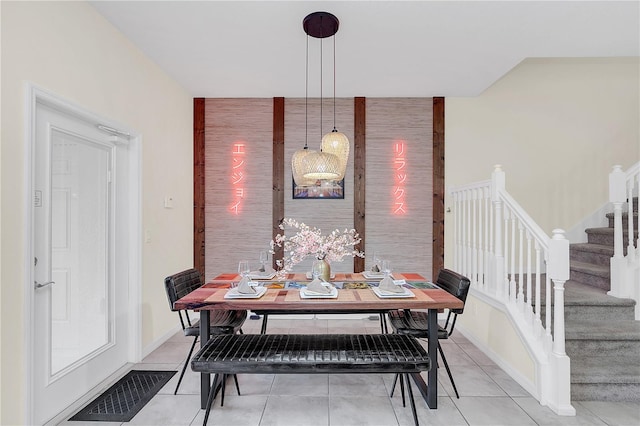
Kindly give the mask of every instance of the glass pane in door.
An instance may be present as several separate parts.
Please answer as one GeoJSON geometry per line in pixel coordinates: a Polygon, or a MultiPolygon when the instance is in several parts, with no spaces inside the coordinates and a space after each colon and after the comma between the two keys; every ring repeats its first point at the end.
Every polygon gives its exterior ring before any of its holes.
{"type": "Polygon", "coordinates": [[[52,280],[56,283],[52,285],[51,312],[51,376],[55,375],[110,343],[109,265],[110,187],[109,183],[110,151],[107,147],[53,128],[51,138],[51,220],[52,280]]]}

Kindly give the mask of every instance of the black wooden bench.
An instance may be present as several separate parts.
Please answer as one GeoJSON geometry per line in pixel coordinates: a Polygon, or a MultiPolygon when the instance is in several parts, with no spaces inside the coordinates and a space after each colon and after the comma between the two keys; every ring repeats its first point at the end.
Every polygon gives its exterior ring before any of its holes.
{"type": "MultiPolygon", "coordinates": [[[[212,337],[191,360],[191,369],[196,372],[215,374],[214,384],[219,377],[230,374],[281,374],[316,373],[320,374],[333,373],[393,373],[406,375],[414,422],[418,425],[416,410],[408,374],[430,370],[430,362],[428,354],[416,339],[410,336],[398,334],[328,334],[306,335],[217,335],[212,337]]],[[[204,421],[206,426],[213,399],[216,393],[216,385],[209,391],[204,421]]],[[[221,394],[224,396],[224,380],[221,394]]]]}

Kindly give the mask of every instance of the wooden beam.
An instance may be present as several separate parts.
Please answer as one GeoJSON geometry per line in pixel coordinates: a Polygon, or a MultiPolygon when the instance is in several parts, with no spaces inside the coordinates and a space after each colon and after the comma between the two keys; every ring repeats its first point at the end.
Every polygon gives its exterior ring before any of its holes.
{"type": "MultiPolygon", "coordinates": [[[[361,237],[361,241],[356,247],[357,250],[363,251],[365,246],[366,236],[365,206],[366,194],[366,177],[365,173],[366,169],[366,97],[355,97],[354,100],[354,227],[361,237]]],[[[365,258],[354,257],[354,272],[360,272],[364,271],[365,263],[365,258]]]]}
{"type": "MultiPolygon", "coordinates": [[[[285,132],[285,106],[284,97],[273,97],[273,169],[272,218],[272,240],[281,231],[279,227],[284,218],[284,197],[285,185],[284,180],[285,160],[284,156],[285,150],[284,144],[285,132]]],[[[282,248],[278,248],[273,258],[273,267],[276,269],[275,260],[283,258],[282,248]]]]}
{"type": "Polygon", "coordinates": [[[433,262],[432,271],[432,280],[436,279],[439,270],[444,267],[444,231],[445,209],[444,205],[445,191],[445,97],[434,97],[433,100],[433,205],[433,247],[432,256],[433,262]]]}
{"type": "Polygon", "coordinates": [[[193,219],[194,225],[193,260],[194,268],[199,271],[204,283],[205,263],[205,98],[194,98],[193,105],[193,171],[194,191],[193,196],[194,214],[193,219]]]}

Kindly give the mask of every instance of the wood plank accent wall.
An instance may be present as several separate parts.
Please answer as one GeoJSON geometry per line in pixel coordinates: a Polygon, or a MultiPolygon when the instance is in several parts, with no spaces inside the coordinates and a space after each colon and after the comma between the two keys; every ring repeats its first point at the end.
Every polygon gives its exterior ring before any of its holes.
{"type": "Polygon", "coordinates": [[[390,261],[394,271],[415,271],[430,279],[432,272],[432,181],[433,177],[432,156],[432,98],[367,98],[366,103],[366,223],[366,244],[365,248],[367,269],[371,267],[372,256],[374,252],[390,261]],[[404,197],[404,214],[393,213],[399,196],[404,197]],[[403,144],[404,150],[399,156],[395,151],[397,144],[403,144]]]}
{"type": "Polygon", "coordinates": [[[207,98],[205,120],[205,202],[206,225],[205,230],[205,271],[207,280],[219,273],[237,271],[239,260],[248,260],[253,268],[258,268],[260,251],[269,249],[272,228],[273,172],[273,130],[274,102],[272,98],[235,98],[229,99],[207,98]],[[240,199],[241,205],[238,215],[229,207],[240,199]],[[234,155],[236,144],[243,144],[244,155],[234,155]]]}
{"type": "Polygon", "coordinates": [[[433,100],[433,257],[432,261],[433,267],[432,277],[436,277],[439,270],[444,267],[444,238],[445,206],[444,202],[445,196],[445,97],[434,97],[433,100]]]}
{"type": "Polygon", "coordinates": [[[205,182],[205,102],[204,98],[194,98],[193,109],[194,124],[193,135],[193,169],[194,191],[193,195],[194,211],[194,268],[200,272],[201,278],[204,279],[205,267],[205,194],[204,188],[205,182]]]}
{"type": "MultiPolygon", "coordinates": [[[[285,102],[283,97],[273,98],[273,173],[272,224],[272,240],[280,231],[279,226],[284,219],[285,175],[285,102]]],[[[283,248],[278,248],[272,259],[272,268],[276,268],[275,260],[282,258],[283,248]]]]}
{"type": "MultiPolygon", "coordinates": [[[[304,146],[306,132],[310,149],[318,149],[321,135],[319,120],[319,99],[309,99],[308,127],[305,123],[305,99],[194,99],[194,266],[208,278],[217,273],[236,270],[240,257],[257,262],[258,252],[267,248],[283,217],[291,217],[327,232],[335,228],[354,227],[364,236],[361,250],[367,251],[367,259],[348,259],[332,266],[336,272],[362,271],[370,265],[371,256],[376,249],[381,256],[390,258],[395,270],[413,270],[432,280],[444,260],[444,98],[358,98],[352,99],[337,99],[337,128],[346,134],[353,143],[347,171],[344,200],[293,200],[290,158],[294,151],[304,146]],[[412,183],[406,187],[413,212],[411,219],[389,216],[390,191],[394,187],[391,146],[398,139],[408,142],[412,183]],[[236,141],[245,141],[251,152],[247,167],[247,204],[242,215],[234,216],[227,210],[230,200],[231,148],[236,141]]],[[[322,128],[325,133],[333,128],[332,100],[325,99],[322,128]]],[[[310,261],[295,270],[306,271],[310,266],[310,261]]]]}
{"type": "MultiPolygon", "coordinates": [[[[354,159],[354,227],[359,233],[362,240],[360,244],[355,248],[363,252],[366,245],[366,144],[366,98],[357,96],[354,100],[354,151],[353,155],[354,159]]],[[[365,267],[365,260],[362,258],[354,258],[354,272],[362,272],[365,267]]]]}

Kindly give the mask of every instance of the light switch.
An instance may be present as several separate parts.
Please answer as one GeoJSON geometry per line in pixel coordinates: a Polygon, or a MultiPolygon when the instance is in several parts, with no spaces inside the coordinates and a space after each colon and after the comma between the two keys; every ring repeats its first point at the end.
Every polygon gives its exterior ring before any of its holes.
{"type": "Polygon", "coordinates": [[[164,208],[170,209],[173,208],[173,198],[170,196],[166,196],[164,200],[164,208]]]}

